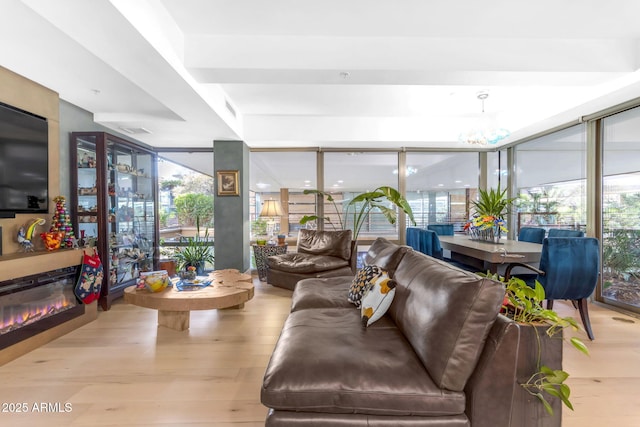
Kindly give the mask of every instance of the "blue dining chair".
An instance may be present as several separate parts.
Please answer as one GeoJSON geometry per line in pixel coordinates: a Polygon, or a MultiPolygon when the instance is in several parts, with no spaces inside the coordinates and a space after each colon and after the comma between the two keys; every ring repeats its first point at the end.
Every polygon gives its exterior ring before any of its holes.
{"type": "Polygon", "coordinates": [[[584,232],[579,230],[565,229],[559,229],[551,228],[548,233],[548,237],[584,237],[584,232]]]}
{"type": "Polygon", "coordinates": [[[541,228],[533,227],[524,227],[520,229],[518,237],[518,241],[522,241],[527,242],[542,244],[546,234],[545,229],[541,228]]]}
{"type": "Polygon", "coordinates": [[[434,231],[413,227],[408,227],[406,231],[406,244],[417,251],[442,260],[442,248],[438,236],[434,231]]]}
{"type": "Polygon", "coordinates": [[[427,225],[427,230],[430,230],[435,232],[440,236],[453,236],[454,234],[454,228],[453,224],[431,224],[427,225]]]}
{"type": "Polygon", "coordinates": [[[421,236],[420,233],[420,229],[415,227],[407,227],[406,232],[406,245],[411,247],[414,251],[420,251],[420,240],[421,236]]]}
{"type": "MultiPolygon", "coordinates": [[[[516,266],[525,267],[537,273],[536,280],[544,287],[547,301],[547,308],[552,309],[554,300],[558,299],[571,300],[578,309],[586,332],[591,341],[594,337],[588,314],[587,299],[594,291],[598,278],[600,265],[599,261],[599,243],[597,239],[589,237],[551,237],[544,239],[539,266],[536,268],[527,264],[517,263],[510,264],[505,271],[505,277],[507,281],[511,276],[511,269],[516,266]]],[[[528,283],[531,287],[534,283],[528,283]]]]}

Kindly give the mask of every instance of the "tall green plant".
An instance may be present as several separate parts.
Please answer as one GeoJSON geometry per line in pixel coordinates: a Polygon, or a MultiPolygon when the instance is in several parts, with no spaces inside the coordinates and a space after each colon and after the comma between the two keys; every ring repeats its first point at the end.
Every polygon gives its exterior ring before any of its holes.
{"type": "Polygon", "coordinates": [[[499,188],[487,190],[479,189],[479,196],[477,201],[473,201],[471,202],[475,210],[477,215],[484,216],[492,216],[498,218],[503,218],[508,213],[508,209],[516,198],[506,198],[507,189],[501,190],[499,186],[497,187],[499,188]]]}
{"type": "MultiPolygon", "coordinates": [[[[345,229],[346,223],[346,218],[352,218],[353,226],[353,239],[357,240],[361,229],[371,211],[375,209],[381,212],[390,224],[395,224],[397,220],[397,214],[396,207],[402,212],[408,216],[412,225],[416,225],[412,210],[406,199],[394,188],[387,186],[381,186],[372,191],[362,193],[356,196],[346,205],[343,217],[332,195],[329,193],[318,190],[305,190],[303,194],[314,194],[326,197],[327,201],[332,203],[338,216],[340,229],[345,229]],[[390,202],[394,207],[387,206],[390,202]]],[[[310,221],[319,219],[317,215],[305,216],[299,221],[303,225],[310,221]]],[[[327,217],[323,218],[332,224],[336,228],[335,224],[327,217]]]]}

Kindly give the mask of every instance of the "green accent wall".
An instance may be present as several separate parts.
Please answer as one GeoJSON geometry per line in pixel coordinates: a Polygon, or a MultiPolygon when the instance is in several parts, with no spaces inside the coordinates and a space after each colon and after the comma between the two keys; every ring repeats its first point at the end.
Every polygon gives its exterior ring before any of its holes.
{"type": "Polygon", "coordinates": [[[222,269],[232,268],[244,272],[250,269],[249,210],[249,162],[250,152],[248,147],[243,141],[214,141],[214,169],[217,189],[217,170],[239,170],[239,196],[218,196],[216,191],[214,198],[215,254],[215,269],[222,269]]]}

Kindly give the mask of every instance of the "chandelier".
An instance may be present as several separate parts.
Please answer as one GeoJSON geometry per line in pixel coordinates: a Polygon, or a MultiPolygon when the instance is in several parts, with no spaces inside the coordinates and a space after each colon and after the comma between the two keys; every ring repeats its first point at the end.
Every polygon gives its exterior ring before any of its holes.
{"type": "Polygon", "coordinates": [[[487,92],[479,92],[477,98],[482,102],[482,113],[479,120],[478,126],[460,135],[458,139],[462,142],[474,145],[480,145],[495,144],[509,136],[511,134],[507,129],[495,127],[489,117],[485,116],[484,104],[489,95],[487,92]]]}

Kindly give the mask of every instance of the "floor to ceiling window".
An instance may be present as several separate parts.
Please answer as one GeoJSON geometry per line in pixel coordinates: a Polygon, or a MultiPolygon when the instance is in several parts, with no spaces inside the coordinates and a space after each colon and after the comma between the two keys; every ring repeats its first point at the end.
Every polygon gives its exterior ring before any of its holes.
{"type": "Polygon", "coordinates": [[[621,305],[625,308],[640,312],[640,108],[636,108],[603,119],[603,207],[602,227],[603,265],[602,297],[606,302],[621,305]]]}
{"type": "Polygon", "coordinates": [[[494,152],[487,152],[487,189],[495,188],[495,189],[499,188],[503,190],[507,188],[508,173],[507,154],[506,149],[494,152]]]}
{"type": "MultiPolygon", "coordinates": [[[[331,219],[330,225],[325,223],[325,229],[331,229],[331,224],[337,224],[342,220],[345,228],[353,228],[353,207],[345,216],[345,210],[348,204],[354,197],[363,192],[372,191],[381,186],[389,186],[398,189],[398,153],[394,152],[324,152],[324,191],[331,194],[336,204],[325,201],[323,214],[331,219]]],[[[374,209],[367,217],[360,231],[359,240],[368,239],[374,239],[379,236],[394,239],[398,239],[398,226],[390,224],[382,213],[374,209]]],[[[356,212],[360,206],[355,206],[356,212]]],[[[393,207],[390,203],[388,207],[393,207]]]]}
{"type": "Polygon", "coordinates": [[[454,224],[455,230],[460,232],[469,215],[468,199],[474,197],[478,186],[478,153],[474,152],[457,153],[439,152],[408,152],[406,156],[407,172],[406,187],[407,199],[412,209],[418,227],[425,227],[429,224],[442,223],[454,224]]]}
{"type": "MultiPolygon", "coordinates": [[[[185,239],[196,235],[198,224],[200,228],[200,237],[207,236],[213,253],[214,237],[214,199],[213,156],[212,151],[193,153],[171,151],[173,152],[160,152],[158,157],[159,197],[158,210],[160,229],[160,252],[162,258],[171,258],[175,252],[185,245],[185,239]]],[[[214,269],[214,264],[205,265],[205,269],[214,269]]]]}
{"type": "Polygon", "coordinates": [[[516,174],[517,196],[515,213],[512,217],[516,224],[515,235],[522,226],[532,227],[580,229],[584,231],[586,227],[586,170],[587,166],[586,155],[586,125],[577,125],[566,129],[550,134],[519,145],[515,147],[516,159],[516,174]]]}
{"type": "Polygon", "coordinates": [[[306,226],[299,224],[304,215],[316,215],[316,203],[315,196],[311,194],[303,194],[305,189],[317,189],[317,175],[316,171],[317,155],[316,151],[277,151],[261,152],[251,152],[250,163],[250,211],[251,233],[252,239],[275,232],[290,237],[296,237],[299,229],[306,226]],[[264,201],[271,199],[277,201],[282,209],[282,217],[260,217],[264,201]]]}

